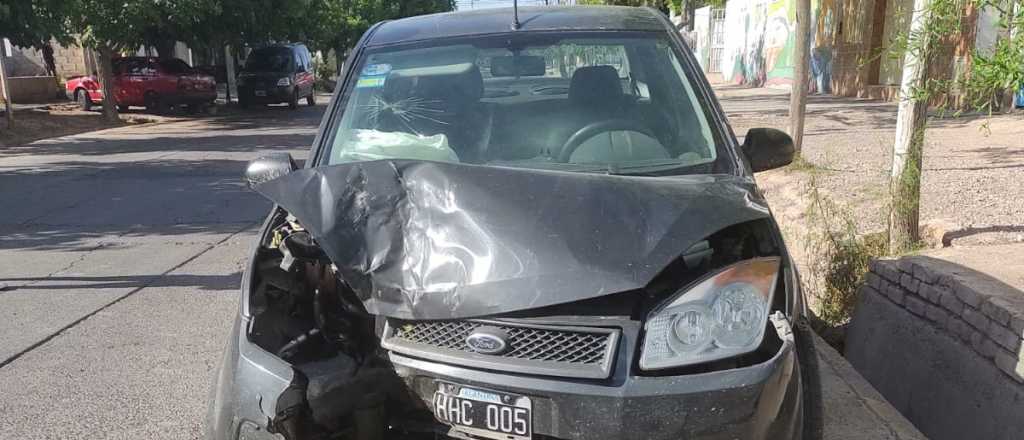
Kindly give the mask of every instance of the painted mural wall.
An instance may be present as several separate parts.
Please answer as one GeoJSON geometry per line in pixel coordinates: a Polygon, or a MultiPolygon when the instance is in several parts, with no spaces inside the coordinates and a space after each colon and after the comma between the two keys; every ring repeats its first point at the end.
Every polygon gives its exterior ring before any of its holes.
{"type": "MultiPolygon", "coordinates": [[[[725,29],[725,51],[720,68],[724,78],[734,83],[758,87],[776,85],[792,85],[794,71],[794,55],[796,39],[795,0],[729,0],[726,4],[725,29]]],[[[812,75],[810,87],[813,92],[830,93],[833,40],[835,36],[836,20],[836,0],[812,0],[812,36],[809,61],[812,75]]]]}
{"type": "Polygon", "coordinates": [[[694,46],[692,49],[696,58],[705,72],[708,72],[708,55],[711,33],[710,23],[711,17],[711,7],[707,6],[695,10],[694,17],[694,46]]]}

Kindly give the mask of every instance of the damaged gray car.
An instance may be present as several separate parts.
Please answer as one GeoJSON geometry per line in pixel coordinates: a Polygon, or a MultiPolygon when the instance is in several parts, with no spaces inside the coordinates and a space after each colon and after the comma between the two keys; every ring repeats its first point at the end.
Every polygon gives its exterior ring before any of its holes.
{"type": "Polygon", "coordinates": [[[751,174],[790,163],[794,153],[791,138],[775,129],[751,129],[739,144],[694,59],[667,18],[653,9],[570,7],[502,9],[423,16],[378,24],[354,48],[306,165],[300,170],[286,153],[250,162],[246,177],[253,189],[275,203],[244,272],[240,311],[212,394],[207,434],[209,439],[694,439],[807,439],[813,357],[798,278],[771,213],[751,174]]]}

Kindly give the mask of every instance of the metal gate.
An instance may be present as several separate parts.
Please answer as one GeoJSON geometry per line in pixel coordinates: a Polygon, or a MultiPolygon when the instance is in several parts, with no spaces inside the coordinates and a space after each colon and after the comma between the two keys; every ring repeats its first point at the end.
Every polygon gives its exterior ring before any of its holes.
{"type": "Polygon", "coordinates": [[[710,29],[709,59],[707,68],[709,73],[721,73],[721,63],[724,50],[725,40],[724,34],[725,34],[725,8],[714,8],[711,10],[710,29]]]}

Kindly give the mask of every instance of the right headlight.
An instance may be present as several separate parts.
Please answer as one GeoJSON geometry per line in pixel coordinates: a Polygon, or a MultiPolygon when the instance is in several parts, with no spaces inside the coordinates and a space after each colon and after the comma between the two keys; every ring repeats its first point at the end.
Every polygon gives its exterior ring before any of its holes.
{"type": "Polygon", "coordinates": [[[696,364],[730,357],[754,351],[760,344],[764,336],[770,307],[780,268],[780,257],[768,257],[747,260],[728,266],[685,290],[651,312],[647,318],[640,362],[641,369],[654,370],[696,364]]]}

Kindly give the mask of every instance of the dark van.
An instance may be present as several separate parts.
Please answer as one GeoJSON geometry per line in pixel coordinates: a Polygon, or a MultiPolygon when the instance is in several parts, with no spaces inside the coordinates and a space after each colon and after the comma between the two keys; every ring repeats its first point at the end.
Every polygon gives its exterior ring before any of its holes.
{"type": "Polygon", "coordinates": [[[251,104],[267,104],[288,103],[291,109],[297,108],[299,100],[305,98],[308,105],[315,105],[315,77],[310,52],[304,44],[288,44],[266,46],[254,50],[249,54],[239,75],[237,84],[240,106],[247,107],[251,104]]]}

